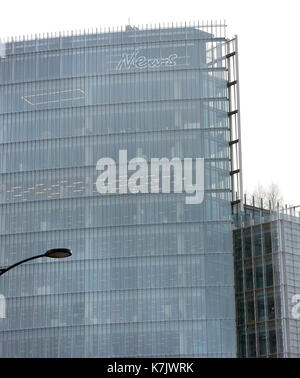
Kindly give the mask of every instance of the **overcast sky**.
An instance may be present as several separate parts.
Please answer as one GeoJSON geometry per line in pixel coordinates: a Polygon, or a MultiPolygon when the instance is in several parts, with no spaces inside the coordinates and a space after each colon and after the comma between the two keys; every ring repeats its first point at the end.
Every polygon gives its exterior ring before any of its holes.
{"type": "Polygon", "coordinates": [[[0,6],[0,38],[60,31],[91,29],[126,25],[129,18],[132,25],[138,25],[209,20],[226,20],[228,27],[227,36],[239,35],[239,45],[240,80],[244,186],[250,192],[259,183],[266,186],[273,182],[278,184],[287,204],[300,205],[300,145],[299,141],[300,133],[299,111],[300,85],[299,0],[253,0],[249,1],[235,0],[185,0],[181,1],[161,0],[111,0],[107,1],[83,0],[42,0],[2,0],[0,6]]]}

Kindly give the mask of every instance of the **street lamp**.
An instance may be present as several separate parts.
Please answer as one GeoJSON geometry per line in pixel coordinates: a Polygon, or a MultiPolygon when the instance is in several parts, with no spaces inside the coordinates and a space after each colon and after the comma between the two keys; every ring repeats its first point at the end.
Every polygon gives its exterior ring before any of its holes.
{"type": "Polygon", "coordinates": [[[57,249],[52,249],[43,254],[34,256],[21,261],[10,266],[6,268],[0,268],[0,276],[5,273],[9,270],[19,265],[29,261],[43,257],[56,258],[64,258],[68,257],[72,255],[72,251],[70,249],[62,248],[55,248],[57,249]]]}

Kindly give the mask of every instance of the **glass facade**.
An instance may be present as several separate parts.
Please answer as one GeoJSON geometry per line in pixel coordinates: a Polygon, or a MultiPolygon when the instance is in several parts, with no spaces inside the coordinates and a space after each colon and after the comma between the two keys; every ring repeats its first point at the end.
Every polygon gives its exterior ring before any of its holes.
{"type": "Polygon", "coordinates": [[[236,357],[236,335],[231,223],[232,184],[230,175],[231,165],[229,108],[224,26],[187,27],[144,30],[128,27],[122,31],[57,37],[6,43],[5,53],[0,60],[0,266],[5,266],[55,247],[72,248],[73,257],[61,261],[41,259],[21,266],[1,277],[0,294],[6,297],[7,317],[0,320],[0,356],[8,357],[236,357]],[[99,194],[96,189],[97,161],[105,156],[118,161],[119,150],[128,150],[128,158],[204,158],[204,201],[200,204],[185,204],[185,193],[99,194]]]}
{"type": "Polygon", "coordinates": [[[246,205],[243,212],[234,215],[235,227],[233,234],[233,243],[235,263],[236,308],[238,357],[300,357],[300,314],[299,310],[300,292],[300,214],[293,209],[272,211],[252,206],[246,205]]]}

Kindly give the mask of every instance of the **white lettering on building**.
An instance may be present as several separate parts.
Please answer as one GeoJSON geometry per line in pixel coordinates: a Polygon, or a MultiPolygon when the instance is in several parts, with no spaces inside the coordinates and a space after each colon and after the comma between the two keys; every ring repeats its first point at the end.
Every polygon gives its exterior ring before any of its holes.
{"type": "Polygon", "coordinates": [[[106,157],[97,161],[96,170],[103,171],[97,179],[96,184],[97,191],[102,194],[126,194],[129,190],[132,194],[143,193],[149,193],[149,186],[151,193],[171,193],[171,166],[173,170],[174,183],[173,188],[173,193],[182,193],[184,188],[185,193],[190,194],[185,197],[185,204],[202,204],[204,197],[204,158],[184,158],[182,163],[182,159],[175,157],[170,160],[167,158],[152,158],[150,162],[150,167],[148,167],[148,161],[141,157],[136,157],[127,162],[127,150],[119,150],[119,167],[118,172],[119,176],[117,179],[117,167],[114,160],[106,157]],[[128,177],[128,171],[135,171],[128,177]],[[160,172],[161,171],[162,181],[160,184],[160,172]],[[193,170],[194,174],[195,183],[193,183],[193,170]],[[119,184],[117,189],[117,182],[119,184]]]}
{"type": "Polygon", "coordinates": [[[172,54],[167,57],[159,57],[147,58],[143,55],[139,55],[139,50],[134,52],[130,54],[123,53],[121,58],[117,65],[116,70],[127,69],[138,69],[155,68],[163,66],[168,67],[176,66],[176,60],[179,56],[176,54],[172,54]]]}

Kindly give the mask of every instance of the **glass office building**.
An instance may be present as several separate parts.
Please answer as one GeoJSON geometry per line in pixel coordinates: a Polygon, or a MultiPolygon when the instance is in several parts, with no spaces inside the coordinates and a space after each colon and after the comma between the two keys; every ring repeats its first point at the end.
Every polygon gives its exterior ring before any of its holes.
{"type": "Polygon", "coordinates": [[[236,300],[238,357],[300,357],[300,270],[300,218],[299,207],[271,210],[253,205],[245,205],[243,212],[238,212],[234,215],[235,225],[233,233],[233,242],[235,261],[236,300]]]}
{"type": "Polygon", "coordinates": [[[0,318],[0,357],[236,357],[235,303],[231,227],[231,201],[239,196],[235,182],[240,169],[233,166],[233,151],[239,146],[233,127],[237,113],[232,101],[237,100],[231,93],[237,85],[235,66],[230,63],[236,54],[225,34],[225,25],[214,24],[144,29],[129,26],[122,30],[51,36],[6,42],[2,47],[0,66],[0,267],[56,247],[72,248],[73,257],[61,261],[40,259],[19,267],[0,277],[0,294],[6,297],[6,319],[0,318]],[[97,161],[105,156],[118,162],[119,150],[127,150],[128,158],[141,157],[149,161],[153,158],[204,158],[204,201],[199,204],[185,204],[186,193],[161,193],[113,193],[104,195],[97,192],[96,182],[100,172],[96,170],[97,161]]]}

